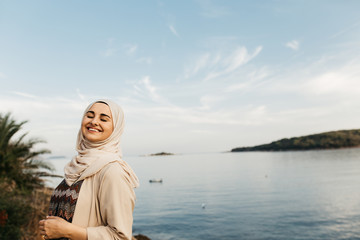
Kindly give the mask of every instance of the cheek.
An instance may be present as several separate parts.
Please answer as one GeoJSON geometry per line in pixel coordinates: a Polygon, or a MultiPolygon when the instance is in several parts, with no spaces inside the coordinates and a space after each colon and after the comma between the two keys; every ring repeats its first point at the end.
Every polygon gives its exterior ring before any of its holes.
{"type": "Polygon", "coordinates": [[[84,137],[87,133],[85,127],[82,126],[81,129],[81,131],[84,137]]]}
{"type": "Polygon", "coordinates": [[[85,127],[85,126],[89,121],[85,118],[83,118],[81,125],[82,128],[85,127]]]}
{"type": "Polygon", "coordinates": [[[86,127],[87,122],[84,120],[83,120],[81,125],[81,129],[84,133],[84,131],[86,127]]]}
{"type": "Polygon", "coordinates": [[[112,134],[113,130],[113,126],[109,124],[110,125],[106,126],[107,131],[107,135],[110,136],[112,134]]]}

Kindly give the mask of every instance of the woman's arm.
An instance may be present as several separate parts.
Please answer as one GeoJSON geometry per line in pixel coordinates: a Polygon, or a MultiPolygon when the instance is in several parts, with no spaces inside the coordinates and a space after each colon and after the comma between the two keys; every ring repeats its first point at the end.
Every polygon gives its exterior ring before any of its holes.
{"type": "Polygon", "coordinates": [[[132,239],[133,212],[135,200],[135,195],[133,189],[127,181],[125,174],[119,163],[114,163],[108,165],[100,175],[100,185],[98,195],[97,195],[99,203],[100,212],[100,216],[105,225],[96,227],[87,227],[88,240],[106,240],[110,239],[117,240],[124,239],[128,240],[132,239]]]}
{"type": "Polygon", "coordinates": [[[74,240],[87,240],[87,233],[86,228],[80,227],[68,222],[62,218],[53,216],[50,216],[45,219],[40,221],[39,224],[40,234],[42,235],[46,235],[46,239],[51,239],[64,237],[67,238],[74,240]]]}

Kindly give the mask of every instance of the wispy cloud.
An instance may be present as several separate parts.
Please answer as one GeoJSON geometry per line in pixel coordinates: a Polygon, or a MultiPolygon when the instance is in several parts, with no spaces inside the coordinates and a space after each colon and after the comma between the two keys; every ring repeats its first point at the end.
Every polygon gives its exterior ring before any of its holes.
{"type": "Polygon", "coordinates": [[[207,66],[210,59],[210,54],[208,53],[204,54],[203,56],[199,57],[199,58],[195,64],[195,65],[192,71],[192,74],[194,74],[198,73],[198,71],[206,67],[207,66]]]}
{"type": "Polygon", "coordinates": [[[148,76],[144,77],[141,81],[141,83],[146,87],[144,88],[148,91],[150,98],[151,96],[151,99],[155,101],[159,99],[160,99],[160,97],[156,92],[156,87],[151,84],[150,78],[151,77],[148,76]]]}
{"type": "Polygon", "coordinates": [[[135,90],[135,94],[140,97],[143,98],[146,96],[147,97],[151,100],[158,103],[163,103],[167,101],[161,96],[160,96],[157,91],[159,89],[153,85],[151,81],[149,76],[145,76],[139,81],[132,85],[135,90]]]}
{"type": "Polygon", "coordinates": [[[269,68],[263,67],[259,69],[257,69],[246,74],[245,77],[246,81],[242,81],[238,83],[232,84],[230,86],[226,87],[224,91],[227,92],[241,91],[247,89],[254,88],[264,83],[264,81],[268,81],[266,80],[270,75],[270,73],[268,69],[269,68]]]}
{"type": "Polygon", "coordinates": [[[224,109],[220,110],[211,110],[203,108],[201,109],[193,107],[183,107],[176,105],[166,105],[162,106],[143,107],[133,106],[128,107],[128,108],[132,115],[142,115],[141,119],[146,119],[160,123],[166,123],[171,122],[175,125],[179,126],[183,124],[216,124],[223,125],[221,124],[241,125],[245,126],[252,125],[256,125],[267,122],[269,118],[265,117],[267,113],[265,106],[252,106],[240,107],[240,109],[234,110],[235,109],[229,110],[224,109]]]}
{"type": "Polygon", "coordinates": [[[20,96],[28,98],[32,98],[33,99],[38,98],[36,96],[28,93],[23,92],[13,91],[12,93],[17,95],[20,96]]]}
{"type": "Polygon", "coordinates": [[[330,39],[336,38],[345,34],[352,31],[358,27],[360,26],[360,22],[357,22],[353,24],[349,26],[348,26],[331,36],[330,39]]]}
{"type": "Polygon", "coordinates": [[[262,46],[260,46],[256,48],[253,54],[248,54],[247,49],[244,47],[239,47],[235,50],[233,54],[226,59],[225,60],[225,65],[227,66],[224,72],[227,73],[234,71],[236,69],[242,65],[246,64],[248,62],[255,57],[261,52],[262,48],[262,46]]]}
{"type": "MultiPolygon", "coordinates": [[[[360,75],[360,61],[353,60],[335,68],[327,67],[334,58],[324,57],[319,60],[310,63],[306,66],[297,66],[287,71],[280,67],[277,72],[269,67],[260,67],[249,65],[237,72],[237,76],[244,74],[243,78],[236,82],[212,85],[221,81],[201,82],[194,88],[193,96],[182,88],[175,90],[180,93],[176,98],[182,101],[174,100],[166,87],[152,80],[150,76],[143,77],[131,83],[130,87],[118,102],[125,106],[127,121],[127,132],[131,133],[126,138],[126,143],[133,141],[134,153],[138,154],[137,146],[144,145],[150,149],[141,151],[150,151],[158,145],[184,146],[184,151],[203,149],[208,149],[211,144],[208,133],[213,138],[218,140],[214,146],[227,150],[229,146],[241,144],[237,140],[242,138],[245,145],[257,141],[258,144],[279,138],[334,129],[356,125],[357,112],[353,109],[360,109],[360,86],[357,80],[360,75]],[[151,142],[150,137],[158,133],[164,137],[151,142]],[[204,85],[223,86],[217,89],[202,89],[204,85]],[[311,105],[299,104],[296,100],[303,102],[315,98],[311,105]],[[239,98],[239,91],[248,90],[247,96],[239,98]],[[292,101],[290,105],[285,106],[284,101],[292,101]],[[198,142],[204,142],[206,146],[200,147],[198,142]],[[259,85],[265,82],[269,80],[271,84],[259,85]],[[319,101],[325,101],[325,105],[318,104],[319,101]],[[264,136],[259,137],[259,132],[264,136]]],[[[8,98],[0,95],[0,111],[12,110],[20,120],[31,119],[31,133],[45,137],[54,153],[72,153],[74,141],[81,115],[89,100],[77,89],[78,96],[73,99],[20,97],[24,92],[8,98]],[[65,111],[67,117],[62,116],[65,111]]],[[[203,54],[194,63],[191,74],[206,73],[210,66],[223,73],[227,69],[235,72],[240,66],[233,62],[246,62],[246,59],[258,54],[260,50],[251,52],[238,50],[230,54],[220,52],[203,54]],[[241,55],[248,56],[240,59],[241,55]]]]}
{"type": "Polygon", "coordinates": [[[169,24],[168,26],[170,30],[175,36],[179,37],[179,35],[175,28],[172,24],[169,24]]]}
{"type": "Polygon", "coordinates": [[[78,96],[81,100],[85,100],[85,97],[82,93],[81,95],[80,89],[77,88],[76,91],[78,96]]]}
{"type": "Polygon", "coordinates": [[[296,51],[297,50],[299,49],[299,42],[297,40],[293,40],[291,41],[286,43],[285,46],[292,49],[296,51]]]}
{"type": "MultiPolygon", "coordinates": [[[[360,59],[358,56],[350,57],[348,55],[344,56],[338,54],[330,56],[325,55],[304,64],[278,69],[272,73],[272,76],[266,78],[267,84],[261,88],[257,88],[257,92],[261,91],[278,96],[286,96],[283,98],[292,99],[293,104],[297,103],[304,106],[304,102],[310,102],[314,105],[319,104],[325,109],[330,109],[335,105],[339,106],[344,105],[352,105],[355,110],[360,102],[360,59]]],[[[308,106],[309,108],[314,106],[308,106]]]]}
{"type": "Polygon", "coordinates": [[[203,74],[204,74],[203,81],[208,81],[212,79],[218,78],[231,73],[238,69],[243,65],[247,63],[258,55],[262,51],[262,46],[258,46],[252,54],[249,54],[245,47],[236,47],[231,53],[227,55],[220,53],[213,54],[207,53],[201,56],[196,60],[194,66],[185,68],[185,78],[188,78],[197,74],[202,70],[203,74]]]}

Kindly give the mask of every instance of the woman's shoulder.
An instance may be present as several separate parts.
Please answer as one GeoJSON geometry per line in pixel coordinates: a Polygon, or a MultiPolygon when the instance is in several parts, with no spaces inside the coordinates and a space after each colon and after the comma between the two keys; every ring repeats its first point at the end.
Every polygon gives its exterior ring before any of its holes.
{"type": "Polygon", "coordinates": [[[99,174],[101,178],[106,177],[112,177],[110,178],[119,177],[123,177],[125,173],[119,162],[115,161],[109,163],[102,168],[99,174]]]}
{"type": "Polygon", "coordinates": [[[126,188],[127,189],[135,199],[133,188],[132,187],[128,176],[119,162],[115,161],[110,163],[103,167],[98,176],[99,177],[98,179],[99,189],[109,189],[107,188],[116,189],[122,189],[123,192],[126,188]]]}

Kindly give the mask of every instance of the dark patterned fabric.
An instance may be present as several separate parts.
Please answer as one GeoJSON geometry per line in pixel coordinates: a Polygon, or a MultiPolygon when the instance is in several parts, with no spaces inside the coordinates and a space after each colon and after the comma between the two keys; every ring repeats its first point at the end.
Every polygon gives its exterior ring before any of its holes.
{"type": "MultiPolygon", "coordinates": [[[[69,187],[66,183],[64,179],[56,188],[53,193],[51,197],[49,210],[48,215],[51,216],[57,216],[62,218],[71,223],[75,210],[76,205],[80,190],[83,180],[75,183],[69,187]]],[[[65,238],[59,238],[62,239],[67,239],[65,238]]]]}

